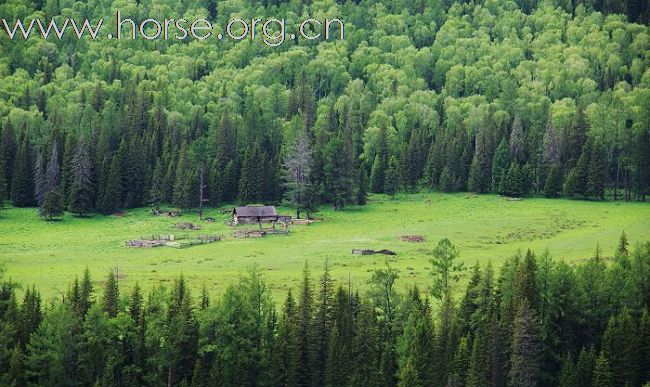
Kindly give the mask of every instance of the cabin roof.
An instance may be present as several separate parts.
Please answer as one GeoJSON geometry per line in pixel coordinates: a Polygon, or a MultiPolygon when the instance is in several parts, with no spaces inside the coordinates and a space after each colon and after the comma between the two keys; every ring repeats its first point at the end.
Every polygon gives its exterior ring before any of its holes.
{"type": "Polygon", "coordinates": [[[277,212],[274,206],[244,206],[242,207],[237,207],[233,209],[233,214],[239,217],[277,217],[277,212]]]}

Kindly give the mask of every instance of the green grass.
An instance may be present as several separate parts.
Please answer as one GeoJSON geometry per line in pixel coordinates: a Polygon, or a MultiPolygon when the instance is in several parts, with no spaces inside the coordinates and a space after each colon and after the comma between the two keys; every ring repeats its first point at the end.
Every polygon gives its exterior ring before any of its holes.
{"type": "Polygon", "coordinates": [[[6,267],[5,277],[25,285],[35,284],[46,299],[64,292],[68,284],[88,266],[99,287],[110,268],[118,267],[124,292],[137,281],[146,288],[156,284],[170,282],[182,272],[196,290],[205,283],[213,294],[221,293],[228,284],[235,283],[246,268],[257,263],[265,272],[265,278],[275,296],[282,296],[286,289],[297,286],[305,261],[309,259],[314,277],[319,276],[325,259],[331,263],[333,278],[347,283],[349,277],[357,288],[365,289],[372,270],[383,266],[387,256],[352,256],[352,248],[391,249],[399,254],[387,259],[401,272],[398,286],[402,289],[415,283],[427,286],[427,257],[438,240],[446,236],[458,247],[462,260],[469,264],[491,260],[496,267],[519,250],[531,248],[539,254],[548,247],[554,257],[576,262],[590,257],[599,243],[605,255],[612,255],[620,233],[625,229],[632,244],[650,239],[650,204],[534,199],[511,201],[495,196],[477,196],[462,194],[418,194],[400,196],[394,199],[373,195],[368,206],[335,212],[325,207],[320,214],[326,220],[307,226],[293,226],[289,236],[272,236],[256,239],[234,239],[233,230],[222,222],[229,217],[213,209],[206,214],[217,219],[214,224],[201,223],[202,231],[178,231],[173,224],[182,221],[196,222],[196,214],[187,214],[180,218],[152,217],[147,209],[132,210],[124,217],[98,216],[82,219],[67,214],[63,222],[46,222],[39,220],[35,209],[7,209],[0,212],[0,262],[6,267]],[[144,235],[169,234],[219,234],[225,237],[221,242],[182,249],[164,247],[149,249],[126,248],[123,241],[144,235]],[[399,241],[400,235],[424,235],[426,243],[411,243],[399,241]]]}

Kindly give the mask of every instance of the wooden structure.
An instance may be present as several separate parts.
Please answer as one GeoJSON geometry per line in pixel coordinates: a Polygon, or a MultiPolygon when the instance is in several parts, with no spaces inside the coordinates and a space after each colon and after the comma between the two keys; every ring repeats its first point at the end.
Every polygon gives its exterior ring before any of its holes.
{"type": "Polygon", "coordinates": [[[280,233],[276,231],[276,225],[280,224],[282,230],[288,232],[289,226],[291,223],[291,216],[279,215],[278,214],[274,206],[244,206],[233,208],[232,213],[232,220],[230,224],[233,226],[258,224],[260,230],[264,230],[271,234],[280,233]],[[270,225],[270,228],[265,229],[262,225],[270,225]]]}
{"type": "Polygon", "coordinates": [[[363,249],[353,249],[351,254],[358,255],[371,255],[378,254],[389,255],[393,256],[398,255],[394,252],[386,249],[375,251],[377,250],[363,249]]]}
{"type": "Polygon", "coordinates": [[[279,217],[274,206],[245,206],[234,208],[232,212],[232,225],[272,223],[277,222],[279,217]]]}
{"type": "Polygon", "coordinates": [[[189,237],[185,235],[184,236],[174,235],[150,235],[152,236],[142,237],[137,240],[133,240],[125,241],[125,245],[128,247],[145,248],[164,247],[181,248],[185,248],[197,245],[212,243],[220,241],[222,237],[215,235],[198,235],[189,237]]]}

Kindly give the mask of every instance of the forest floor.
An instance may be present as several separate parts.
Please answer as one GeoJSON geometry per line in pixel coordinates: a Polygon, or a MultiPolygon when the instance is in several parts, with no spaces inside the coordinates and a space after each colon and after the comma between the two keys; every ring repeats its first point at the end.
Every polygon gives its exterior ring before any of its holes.
{"type": "MultiPolygon", "coordinates": [[[[469,265],[490,260],[497,269],[507,257],[530,248],[540,255],[547,247],[554,258],[578,262],[592,256],[598,244],[606,258],[613,254],[621,233],[624,229],[632,245],[650,239],[650,203],[594,202],[536,198],[513,201],[494,195],[449,194],[427,193],[397,196],[393,199],[383,196],[371,196],[366,207],[350,207],[339,213],[324,207],[318,215],[325,219],[307,226],[292,226],[290,235],[273,235],[262,238],[238,239],[233,237],[234,230],[225,224],[230,215],[209,209],[204,216],[216,218],[215,223],[197,222],[196,213],[189,213],[177,218],[153,217],[148,209],[131,210],[122,216],[98,216],[79,219],[67,213],[63,221],[47,222],[39,220],[36,209],[11,208],[0,211],[0,263],[5,269],[4,277],[26,286],[36,285],[45,300],[63,294],[69,284],[88,267],[97,287],[101,287],[108,270],[118,267],[123,295],[138,281],[145,289],[157,284],[168,284],[182,273],[190,282],[196,297],[204,283],[214,295],[224,292],[227,285],[238,281],[241,273],[255,263],[264,270],[264,277],[275,298],[282,298],[289,287],[297,291],[305,261],[309,260],[314,281],[320,276],[325,260],[329,260],[333,278],[346,286],[350,279],[356,289],[365,290],[373,270],[385,267],[385,260],[401,272],[396,287],[401,290],[414,284],[426,289],[428,278],[428,256],[440,238],[449,238],[459,250],[461,260],[469,265]],[[150,248],[125,248],[125,241],[152,234],[200,235],[217,234],[224,237],[223,241],[182,249],[166,247],[150,248]],[[397,256],[373,255],[352,255],[351,250],[358,249],[393,250],[397,256]],[[182,231],[175,228],[178,222],[195,222],[203,228],[199,231],[182,231]]],[[[289,214],[291,210],[284,208],[278,212],[289,214]]]]}

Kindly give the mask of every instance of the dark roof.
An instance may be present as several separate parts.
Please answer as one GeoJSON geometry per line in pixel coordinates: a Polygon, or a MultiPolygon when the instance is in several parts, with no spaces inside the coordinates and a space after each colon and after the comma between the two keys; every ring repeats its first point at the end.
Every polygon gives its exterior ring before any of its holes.
{"type": "Polygon", "coordinates": [[[244,207],[236,207],[232,212],[239,217],[274,217],[278,215],[274,206],[246,206],[244,207]]]}

